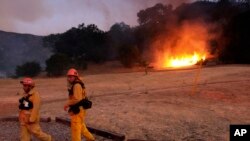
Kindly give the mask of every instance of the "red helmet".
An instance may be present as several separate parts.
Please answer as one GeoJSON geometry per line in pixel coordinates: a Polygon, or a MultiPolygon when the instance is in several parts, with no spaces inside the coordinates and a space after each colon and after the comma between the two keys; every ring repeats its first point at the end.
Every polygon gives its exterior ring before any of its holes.
{"type": "Polygon", "coordinates": [[[78,73],[76,69],[72,68],[68,70],[67,76],[74,76],[78,77],[78,73]]]}
{"type": "Polygon", "coordinates": [[[21,84],[26,85],[35,86],[35,85],[34,81],[30,78],[29,77],[25,77],[22,81],[20,81],[21,84]]]}

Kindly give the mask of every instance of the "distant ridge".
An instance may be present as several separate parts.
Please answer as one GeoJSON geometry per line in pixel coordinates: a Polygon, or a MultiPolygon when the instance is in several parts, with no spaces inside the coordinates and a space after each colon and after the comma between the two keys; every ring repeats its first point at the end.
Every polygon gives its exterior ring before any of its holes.
{"type": "Polygon", "coordinates": [[[51,54],[51,50],[50,52],[48,48],[43,47],[43,43],[42,42],[43,36],[39,36],[30,34],[24,34],[11,32],[1,31],[0,29],[0,77],[6,75],[11,75],[15,73],[15,69],[17,65],[20,65],[28,61],[34,61],[39,62],[42,67],[45,67],[45,61],[51,54]]]}

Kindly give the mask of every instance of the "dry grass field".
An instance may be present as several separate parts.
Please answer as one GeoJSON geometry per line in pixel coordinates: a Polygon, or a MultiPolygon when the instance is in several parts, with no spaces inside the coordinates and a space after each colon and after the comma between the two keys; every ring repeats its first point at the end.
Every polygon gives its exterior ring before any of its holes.
{"type": "MultiPolygon", "coordinates": [[[[229,124],[250,124],[250,66],[236,65],[224,65],[212,67],[202,68],[196,84],[194,81],[199,69],[171,71],[156,71],[150,72],[146,76],[144,72],[133,72],[91,73],[91,69],[87,72],[81,73],[86,86],[87,94],[93,102],[93,107],[88,112],[86,119],[87,125],[98,128],[114,132],[125,134],[127,138],[131,139],[154,140],[166,141],[171,140],[181,141],[186,140],[225,141],[229,140],[229,124]]],[[[63,110],[63,105],[67,97],[66,82],[66,78],[51,78],[42,77],[33,79],[37,82],[37,88],[42,98],[42,105],[41,114],[52,117],[59,116],[69,116],[63,110]]],[[[0,116],[17,115],[17,103],[20,96],[16,94],[22,89],[18,79],[0,79],[0,103],[1,109],[0,116]]]]}

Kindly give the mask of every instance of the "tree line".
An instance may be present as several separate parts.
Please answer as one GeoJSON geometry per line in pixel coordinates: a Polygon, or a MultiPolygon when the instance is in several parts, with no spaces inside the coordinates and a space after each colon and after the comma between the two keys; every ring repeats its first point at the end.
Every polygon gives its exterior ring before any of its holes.
{"type": "MultiPolygon", "coordinates": [[[[248,0],[240,1],[223,0],[215,1],[200,0],[192,3],[185,3],[175,8],[169,4],[164,5],[160,3],[146,9],[139,11],[137,15],[139,26],[131,27],[123,22],[113,24],[109,30],[105,32],[101,30],[94,24],[86,25],[83,23],[66,31],[66,32],[58,34],[52,34],[44,37],[43,41],[44,47],[51,48],[54,54],[46,61],[46,71],[49,76],[58,76],[62,74],[70,67],[75,67],[81,69],[87,69],[88,62],[101,63],[112,60],[118,60],[126,67],[132,67],[136,64],[144,65],[145,63],[151,61],[144,58],[142,55],[150,49],[150,43],[155,39],[163,35],[171,34],[171,30],[186,21],[202,20],[208,24],[215,24],[218,26],[210,31],[218,36],[212,38],[207,41],[210,48],[210,53],[217,55],[219,60],[224,63],[250,63],[250,12],[250,4],[248,0]]],[[[18,66],[19,70],[21,66],[18,66]]]]}

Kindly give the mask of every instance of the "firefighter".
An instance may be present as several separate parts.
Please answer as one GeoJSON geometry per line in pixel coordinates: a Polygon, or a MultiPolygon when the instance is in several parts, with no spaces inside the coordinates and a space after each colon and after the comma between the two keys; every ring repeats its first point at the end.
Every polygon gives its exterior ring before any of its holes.
{"type": "Polygon", "coordinates": [[[39,123],[40,119],[40,112],[39,114],[40,106],[40,99],[38,91],[35,89],[35,85],[34,81],[30,78],[26,77],[26,78],[19,82],[23,85],[23,89],[24,91],[22,95],[22,98],[19,99],[19,112],[20,132],[20,140],[23,141],[30,141],[31,139],[31,134],[32,134],[40,140],[43,141],[51,141],[52,139],[51,135],[47,134],[42,131],[39,123]]]}
{"type": "Polygon", "coordinates": [[[72,68],[68,70],[67,76],[68,86],[69,96],[67,101],[64,106],[64,110],[67,111],[67,109],[71,118],[71,135],[72,141],[81,141],[81,135],[83,135],[86,139],[88,141],[94,141],[95,139],[94,137],[88,130],[85,123],[86,109],[85,109],[81,106],[77,107],[80,108],[75,110],[71,107],[73,107],[82,100],[86,98],[85,88],[83,83],[80,79],[78,73],[75,69],[72,68]]]}

